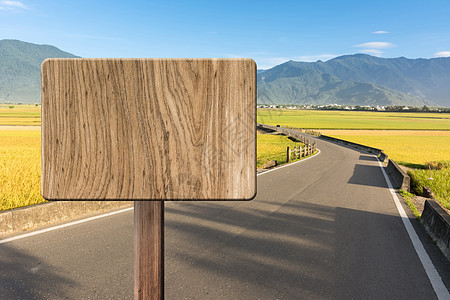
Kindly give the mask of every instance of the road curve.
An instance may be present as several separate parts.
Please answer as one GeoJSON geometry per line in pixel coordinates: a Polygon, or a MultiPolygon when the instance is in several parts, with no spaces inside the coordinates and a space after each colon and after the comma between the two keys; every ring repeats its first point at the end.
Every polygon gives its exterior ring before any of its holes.
{"type": "MultiPolygon", "coordinates": [[[[435,299],[436,295],[400,218],[376,158],[369,154],[316,139],[321,152],[318,156],[258,176],[256,199],[248,202],[167,202],[165,210],[165,294],[167,299],[350,299],[382,298],[393,299],[435,299]]],[[[18,298],[29,299],[133,298],[133,211],[123,213],[9,242],[0,244],[0,299],[18,298]]],[[[416,221],[412,220],[422,241],[446,286],[450,285],[450,265],[426,236],[416,221]]]]}

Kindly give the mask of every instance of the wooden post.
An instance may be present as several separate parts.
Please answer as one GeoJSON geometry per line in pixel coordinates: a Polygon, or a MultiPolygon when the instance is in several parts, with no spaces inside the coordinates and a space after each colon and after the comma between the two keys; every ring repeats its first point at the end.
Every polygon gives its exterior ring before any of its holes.
{"type": "Polygon", "coordinates": [[[294,154],[295,152],[294,156],[295,154],[295,159],[298,159],[298,149],[296,145],[294,148],[294,154]]]}
{"type": "Polygon", "coordinates": [[[288,145],[287,150],[287,162],[290,162],[290,148],[288,145]]]}
{"type": "Polygon", "coordinates": [[[164,202],[160,201],[135,201],[134,204],[134,299],[164,299],[164,206],[164,202]]]}

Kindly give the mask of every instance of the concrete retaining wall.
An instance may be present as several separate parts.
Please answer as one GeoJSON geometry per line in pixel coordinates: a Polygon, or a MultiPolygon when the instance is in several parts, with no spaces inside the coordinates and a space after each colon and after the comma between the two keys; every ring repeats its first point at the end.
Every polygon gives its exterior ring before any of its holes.
{"type": "Polygon", "coordinates": [[[45,203],[23,208],[8,210],[9,211],[0,212],[0,236],[16,232],[32,229],[37,227],[44,226],[77,218],[80,218],[105,212],[113,209],[125,207],[133,205],[133,201],[53,201],[45,203]]]}
{"type": "Polygon", "coordinates": [[[352,146],[359,149],[366,151],[375,155],[383,162],[389,157],[380,149],[376,148],[375,148],[360,144],[344,140],[329,136],[325,135],[321,135],[320,137],[324,139],[336,142],[342,143],[346,145],[352,146]]]}
{"type": "Polygon", "coordinates": [[[436,243],[445,256],[450,260],[450,216],[436,201],[432,200],[427,200],[425,203],[424,210],[421,217],[422,222],[426,230],[436,243]]]}
{"type": "Polygon", "coordinates": [[[394,188],[399,189],[410,192],[410,178],[404,170],[400,168],[396,162],[390,159],[389,158],[388,166],[387,164],[386,171],[390,177],[392,183],[394,188]]]}

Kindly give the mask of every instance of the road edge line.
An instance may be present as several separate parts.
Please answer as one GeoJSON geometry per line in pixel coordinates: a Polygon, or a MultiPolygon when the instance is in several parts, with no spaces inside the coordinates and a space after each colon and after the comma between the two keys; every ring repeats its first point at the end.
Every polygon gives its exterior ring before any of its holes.
{"type": "Polygon", "coordinates": [[[279,167],[276,167],[260,173],[256,175],[258,176],[269,173],[270,172],[281,169],[285,167],[291,166],[301,162],[303,162],[310,159],[315,157],[321,153],[320,149],[317,149],[318,152],[315,154],[306,158],[290,163],[287,163],[279,167]]]}
{"type": "Polygon", "coordinates": [[[55,230],[75,225],[91,221],[113,215],[132,210],[135,207],[129,207],[127,208],[111,212],[104,214],[91,217],[71,222],[54,226],[47,228],[27,233],[22,234],[12,237],[4,239],[0,239],[0,244],[2,244],[10,242],[28,237],[36,235],[55,230]]]}
{"type": "Polygon", "coordinates": [[[419,258],[433,288],[439,300],[440,299],[449,299],[450,295],[446,287],[443,282],[441,277],[436,269],[424,247],[417,234],[401,203],[383,166],[379,159],[375,156],[377,159],[380,168],[383,174],[397,209],[405,227],[415,250],[419,258]]]}

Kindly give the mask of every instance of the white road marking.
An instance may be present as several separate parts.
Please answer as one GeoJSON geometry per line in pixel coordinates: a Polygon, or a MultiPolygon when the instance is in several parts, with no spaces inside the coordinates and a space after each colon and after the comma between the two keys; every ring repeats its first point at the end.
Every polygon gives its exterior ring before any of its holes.
{"type": "Polygon", "coordinates": [[[44,229],[31,232],[5,239],[1,240],[0,239],[0,244],[2,244],[32,236],[59,229],[91,221],[113,215],[121,213],[135,209],[133,208],[135,207],[131,207],[129,208],[128,208],[112,212],[87,218],[72,222],[55,226],[44,229]]]}
{"type": "Polygon", "coordinates": [[[394,190],[391,182],[389,178],[384,169],[384,168],[377,156],[378,163],[381,169],[387,183],[395,204],[410,238],[417,254],[424,268],[438,299],[450,299],[450,295],[441,278],[424,248],[405,211],[403,208],[395,190],[394,190]]]}

